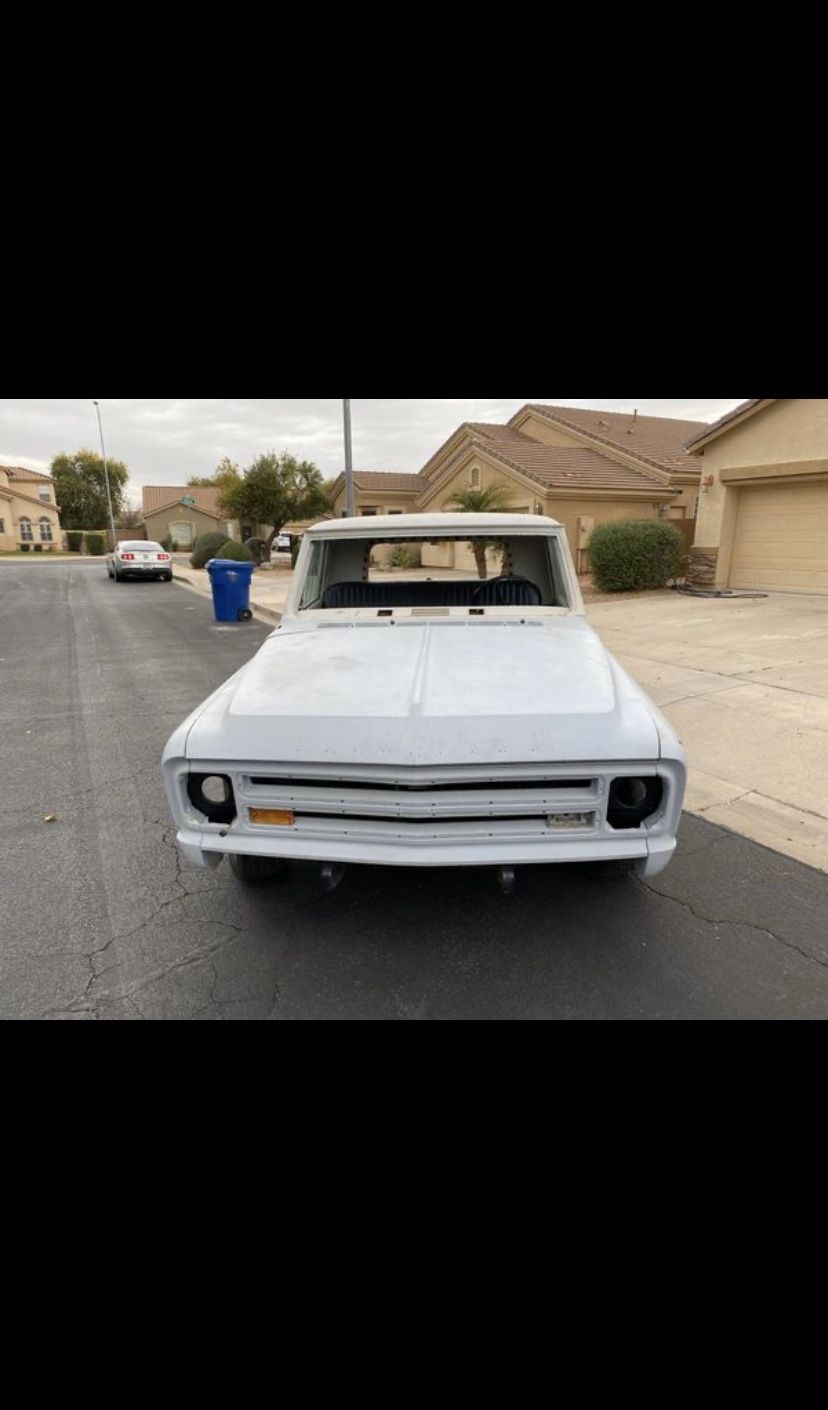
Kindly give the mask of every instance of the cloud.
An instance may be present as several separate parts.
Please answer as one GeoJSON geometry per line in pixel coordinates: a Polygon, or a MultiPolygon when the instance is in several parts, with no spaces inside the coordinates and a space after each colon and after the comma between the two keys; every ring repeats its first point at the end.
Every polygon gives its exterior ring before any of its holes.
{"type": "MultiPolygon", "coordinates": [[[[194,474],[210,474],[225,455],[245,466],[260,452],[286,450],[316,462],[327,478],[343,469],[342,399],[102,399],[107,452],[129,466],[132,498],[137,499],[145,484],[183,485],[194,474]]],[[[741,399],[575,399],[556,397],[516,399],[353,399],[354,456],[357,469],[418,471],[463,420],[506,421],[527,401],[625,411],[712,422],[738,404],[741,399]]],[[[0,399],[0,462],[45,470],[56,453],[99,446],[97,421],[91,399],[0,399]]]]}

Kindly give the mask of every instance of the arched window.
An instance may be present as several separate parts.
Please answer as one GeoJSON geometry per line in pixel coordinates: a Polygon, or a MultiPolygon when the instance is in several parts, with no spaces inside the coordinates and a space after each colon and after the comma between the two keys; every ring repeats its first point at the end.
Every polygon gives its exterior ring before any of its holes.
{"type": "Polygon", "coordinates": [[[174,545],[178,546],[182,551],[193,547],[196,535],[194,526],[191,522],[182,521],[169,523],[169,535],[174,545]]]}
{"type": "Polygon", "coordinates": [[[27,518],[22,518],[19,522],[21,543],[33,543],[33,529],[31,521],[27,518]]]}
{"type": "Polygon", "coordinates": [[[40,534],[41,542],[46,543],[52,543],[53,539],[52,526],[51,522],[46,516],[40,517],[40,534]]]}

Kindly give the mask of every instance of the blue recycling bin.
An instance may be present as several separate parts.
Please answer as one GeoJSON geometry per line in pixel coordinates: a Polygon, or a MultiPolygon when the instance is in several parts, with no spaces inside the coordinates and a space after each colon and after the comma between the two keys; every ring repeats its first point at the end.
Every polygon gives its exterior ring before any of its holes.
{"type": "Polygon", "coordinates": [[[224,559],[212,559],[206,565],[211,583],[215,620],[224,623],[251,620],[250,597],[252,578],[255,566],[254,562],[240,562],[224,559]]]}

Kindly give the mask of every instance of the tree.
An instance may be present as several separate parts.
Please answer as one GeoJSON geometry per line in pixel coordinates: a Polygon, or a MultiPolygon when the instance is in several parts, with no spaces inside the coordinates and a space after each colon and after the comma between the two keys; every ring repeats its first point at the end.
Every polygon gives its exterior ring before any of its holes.
{"type": "Polygon", "coordinates": [[[240,467],[225,456],[213,475],[208,477],[198,476],[191,477],[188,482],[188,487],[209,487],[214,488],[223,487],[226,483],[240,482],[242,477],[240,467]]]}
{"type": "MultiPolygon", "coordinates": [[[[508,485],[496,484],[485,490],[479,489],[470,489],[459,491],[448,500],[444,508],[455,508],[464,513],[496,513],[508,510],[511,502],[508,485]]],[[[480,579],[485,581],[488,576],[487,551],[491,548],[501,548],[499,541],[476,539],[472,545],[480,579]]]]}
{"type": "Polygon", "coordinates": [[[220,509],[230,518],[274,526],[266,544],[265,560],[269,559],[273,541],[286,523],[315,517],[329,512],[330,502],[325,492],[322,474],[312,462],[298,461],[286,451],[280,455],[272,452],[259,456],[236,482],[228,476],[221,485],[220,509]]]}
{"type": "Polygon", "coordinates": [[[126,530],[133,530],[141,528],[144,522],[143,512],[139,509],[135,508],[123,508],[116,517],[116,525],[119,529],[126,530]]]}
{"type": "MultiPolygon", "coordinates": [[[[94,451],[83,449],[73,455],[60,453],[52,462],[50,472],[54,479],[57,502],[61,512],[61,524],[64,529],[109,529],[109,515],[103,457],[94,451]]],[[[119,461],[107,460],[113,512],[116,518],[121,514],[128,477],[127,467],[119,461]]]]}

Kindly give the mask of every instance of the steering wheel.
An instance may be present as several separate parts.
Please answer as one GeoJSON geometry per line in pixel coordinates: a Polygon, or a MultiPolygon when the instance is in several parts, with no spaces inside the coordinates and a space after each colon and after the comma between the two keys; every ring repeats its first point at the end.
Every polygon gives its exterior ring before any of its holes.
{"type": "Polygon", "coordinates": [[[497,578],[482,582],[477,587],[474,594],[475,603],[479,602],[482,592],[492,589],[491,606],[507,606],[516,605],[506,600],[506,594],[501,590],[507,585],[521,584],[528,590],[527,596],[532,600],[519,604],[523,606],[543,606],[543,600],[542,593],[535,583],[524,577],[509,575],[503,575],[497,578]]]}

